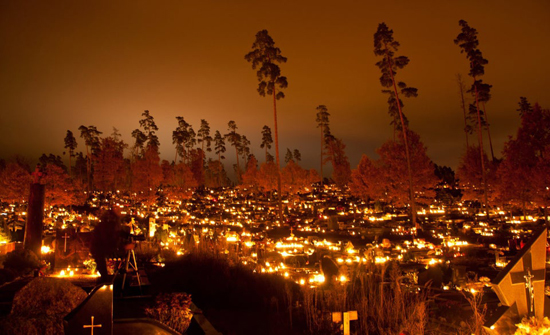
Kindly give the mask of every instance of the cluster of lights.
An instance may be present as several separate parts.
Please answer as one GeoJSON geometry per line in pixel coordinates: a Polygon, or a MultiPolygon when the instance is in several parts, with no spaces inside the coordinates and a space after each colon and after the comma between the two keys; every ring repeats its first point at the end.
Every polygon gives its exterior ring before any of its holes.
{"type": "MultiPolygon", "coordinates": [[[[311,254],[316,250],[329,251],[335,258],[338,265],[347,266],[359,266],[363,263],[371,262],[375,264],[382,264],[394,259],[402,261],[406,252],[412,251],[410,255],[427,267],[442,263],[442,259],[436,258],[442,254],[442,248],[446,253],[450,247],[453,258],[465,255],[460,252],[461,248],[468,246],[468,242],[450,238],[449,231],[442,233],[432,230],[432,234],[443,240],[440,246],[418,239],[403,242],[392,249],[389,257],[387,243],[366,245],[372,247],[371,254],[364,257],[354,247],[349,248],[341,242],[335,243],[326,240],[320,241],[313,239],[308,240],[294,237],[278,241],[267,240],[263,242],[258,242],[263,236],[255,240],[253,235],[245,231],[239,233],[225,230],[220,235],[226,249],[222,252],[237,251],[241,257],[241,262],[263,273],[276,273],[302,285],[319,285],[325,282],[325,277],[317,271],[306,267],[285,265],[285,262],[268,262],[263,265],[259,264],[257,253],[264,247],[266,252],[278,252],[289,265],[294,256],[311,254]],[[386,254],[381,252],[380,248],[384,249],[386,254]]],[[[177,207],[168,207],[148,210],[146,205],[136,212],[138,217],[144,218],[151,213],[156,220],[175,223],[182,220],[190,226],[189,230],[176,231],[166,223],[164,229],[168,229],[168,238],[165,243],[161,243],[163,247],[173,249],[178,256],[189,252],[183,249],[183,237],[191,231],[196,244],[201,242],[200,236],[213,238],[218,233],[215,229],[221,226],[225,228],[230,226],[241,228],[246,224],[253,225],[265,222],[267,230],[283,223],[272,222],[265,218],[257,219],[255,212],[259,211],[273,215],[274,208],[264,204],[256,204],[249,200],[238,200],[238,192],[226,190],[221,194],[215,195],[213,190],[207,198],[210,203],[224,214],[218,219],[204,218],[204,213],[194,215],[180,208],[186,205],[192,205],[192,202],[176,201],[177,207]]],[[[392,236],[414,234],[416,230],[396,225],[395,218],[404,214],[390,214],[378,215],[362,201],[359,205],[345,202],[343,206],[326,208],[339,216],[360,214],[361,219],[352,221],[356,224],[347,224],[345,229],[356,229],[366,224],[384,221],[393,221],[392,236]]],[[[308,195],[306,200],[297,201],[285,199],[288,209],[304,209],[313,208],[313,204],[321,202],[315,195],[308,195]]],[[[493,228],[484,221],[473,224],[465,223],[463,227],[483,236],[493,236],[493,228]]],[[[297,219],[296,231],[325,233],[325,229],[313,225],[313,220],[297,219]]],[[[416,212],[420,215],[437,215],[445,213],[445,209],[436,205],[416,212]]],[[[66,221],[70,223],[71,219],[63,208],[58,215],[63,218],[63,228],[67,227],[66,221]]],[[[77,270],[68,268],[59,272],[60,276],[74,276],[77,270]]],[[[517,227],[510,231],[517,236],[521,236],[531,231],[517,227]]],[[[514,220],[506,221],[515,225],[527,221],[535,221],[534,217],[525,217],[524,221],[514,220]]],[[[343,283],[349,280],[345,275],[339,275],[336,280],[343,283]]],[[[503,267],[507,264],[504,260],[496,261],[496,267],[503,267]]],[[[44,255],[53,251],[44,245],[41,250],[44,255]]],[[[328,212],[324,212],[317,218],[329,220],[328,212]]],[[[97,217],[91,215],[83,218],[89,221],[98,221],[97,217]]],[[[492,214],[506,215],[504,211],[497,209],[492,214]]],[[[117,202],[115,206],[125,208],[123,202],[117,202]]],[[[325,194],[334,189],[330,186],[326,186],[325,194]]],[[[347,230],[349,234],[355,235],[356,231],[347,230]]],[[[99,203],[98,197],[94,197],[94,203],[99,203]]],[[[467,211],[468,207],[462,207],[461,211],[467,211]]],[[[481,213],[479,217],[483,218],[485,214],[481,213]]],[[[162,262],[156,266],[165,266],[162,262]]]]}

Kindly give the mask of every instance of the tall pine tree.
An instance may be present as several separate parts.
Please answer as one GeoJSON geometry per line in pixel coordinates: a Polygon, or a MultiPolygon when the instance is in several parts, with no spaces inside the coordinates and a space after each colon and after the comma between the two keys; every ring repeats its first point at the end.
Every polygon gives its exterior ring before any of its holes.
{"type": "Polygon", "coordinates": [[[278,189],[279,211],[279,221],[283,222],[282,213],[282,192],[280,168],[279,146],[278,135],[277,110],[276,101],[285,96],[282,90],[288,86],[287,78],[281,75],[280,68],[278,64],[287,62],[287,58],[281,55],[281,50],[277,47],[275,47],[275,43],[269,34],[267,30],[261,30],[256,34],[256,38],[252,46],[253,50],[245,55],[245,59],[252,64],[252,67],[256,72],[259,83],[257,91],[262,96],[271,95],[273,98],[274,124],[275,144],[278,189]]]}
{"type": "Polygon", "coordinates": [[[408,132],[407,128],[408,122],[402,111],[403,104],[399,97],[399,93],[406,97],[417,97],[417,88],[409,87],[403,82],[396,82],[395,77],[396,71],[405,67],[410,62],[407,56],[394,56],[400,45],[393,37],[393,30],[389,29],[385,23],[380,23],[374,37],[374,52],[376,56],[382,57],[382,59],[376,63],[382,73],[380,81],[384,88],[383,92],[389,95],[388,101],[390,114],[394,128],[400,131],[403,137],[408,172],[409,188],[409,195],[412,221],[415,226],[417,225],[416,218],[415,193],[414,189],[408,140],[407,136],[408,132]]]}

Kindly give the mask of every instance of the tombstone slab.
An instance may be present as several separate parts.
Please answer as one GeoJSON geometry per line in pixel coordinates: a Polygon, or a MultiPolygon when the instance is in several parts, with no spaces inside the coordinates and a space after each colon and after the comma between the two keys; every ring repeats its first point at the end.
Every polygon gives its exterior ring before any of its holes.
{"type": "Polygon", "coordinates": [[[534,316],[541,319],[550,312],[545,306],[548,303],[545,295],[546,253],[547,233],[547,229],[545,228],[534,235],[531,239],[497,276],[492,282],[492,286],[500,301],[502,306],[500,310],[496,312],[494,317],[490,318],[485,325],[487,331],[492,334],[498,328],[510,323],[506,320],[521,320],[522,317],[529,316],[534,316]]]}
{"type": "Polygon", "coordinates": [[[64,318],[64,326],[65,334],[76,335],[112,335],[113,323],[113,285],[101,285],[94,288],[82,303],[64,318]]]}

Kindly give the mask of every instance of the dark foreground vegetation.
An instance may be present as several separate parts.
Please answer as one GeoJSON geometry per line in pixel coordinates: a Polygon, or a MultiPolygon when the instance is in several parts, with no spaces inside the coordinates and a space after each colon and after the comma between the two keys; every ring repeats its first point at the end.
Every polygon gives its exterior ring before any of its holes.
{"type": "Polygon", "coordinates": [[[333,334],[338,331],[340,324],[332,322],[332,312],[358,310],[359,320],[352,322],[352,333],[361,334],[399,334],[404,331],[413,334],[421,334],[425,332],[428,316],[428,300],[425,291],[403,285],[399,268],[393,265],[385,266],[373,266],[354,273],[352,279],[344,283],[340,283],[334,278],[328,278],[323,286],[316,288],[300,285],[273,274],[258,274],[231,256],[212,251],[198,250],[168,263],[165,267],[151,275],[151,280],[154,287],[163,292],[186,292],[191,294],[195,303],[200,307],[218,330],[225,334],[333,334]]]}

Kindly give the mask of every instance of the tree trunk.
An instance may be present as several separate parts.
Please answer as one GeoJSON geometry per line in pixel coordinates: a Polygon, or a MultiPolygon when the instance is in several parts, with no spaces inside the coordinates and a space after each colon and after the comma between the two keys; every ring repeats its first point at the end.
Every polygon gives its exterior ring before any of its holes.
{"type": "Polygon", "coordinates": [[[464,85],[461,78],[460,74],[458,74],[457,77],[457,81],[459,85],[461,100],[461,107],[463,111],[464,123],[464,129],[466,140],[466,145],[467,149],[469,147],[468,134],[467,128],[468,124],[467,123],[467,119],[466,108],[465,103],[463,89],[464,91],[464,85]]]}
{"type": "Polygon", "coordinates": [[[523,221],[526,221],[526,202],[524,196],[523,198],[522,205],[523,221]]]}
{"type": "Polygon", "coordinates": [[[476,78],[474,76],[474,83],[475,97],[477,113],[478,125],[478,138],[480,150],[480,154],[482,173],[482,179],[484,191],[485,215],[486,213],[487,220],[489,219],[488,202],[486,175],[485,165],[483,151],[483,141],[481,120],[478,94],[476,82],[476,78]]]}
{"type": "Polygon", "coordinates": [[[238,149],[237,146],[235,146],[236,152],[237,169],[237,173],[238,183],[241,183],[241,173],[239,161],[238,149]]]}
{"type": "Polygon", "coordinates": [[[322,126],[321,129],[321,156],[320,154],[321,160],[320,168],[321,182],[321,188],[323,185],[323,141],[324,143],[323,132],[324,130],[322,126]]]}
{"type": "Polygon", "coordinates": [[[24,248],[33,251],[39,258],[41,254],[43,226],[44,210],[45,186],[39,183],[34,183],[30,185],[30,190],[27,216],[27,220],[24,237],[24,248]]]}
{"type": "Polygon", "coordinates": [[[485,106],[485,103],[482,103],[484,113],[487,126],[486,127],[488,133],[488,137],[490,146],[492,160],[494,161],[495,159],[492,142],[492,136],[491,138],[489,123],[487,114],[485,106]]]}
{"type": "Polygon", "coordinates": [[[87,191],[90,192],[91,188],[91,159],[88,145],[86,145],[87,155],[87,191]]]}
{"type": "Polygon", "coordinates": [[[282,187],[280,169],[280,160],[279,151],[278,132],[277,115],[276,104],[276,94],[275,83],[274,82],[273,91],[273,95],[274,117],[274,124],[275,142],[276,160],[277,170],[278,192],[278,198],[279,220],[280,224],[284,223],[283,222],[282,207],[282,187]]]}
{"type": "Polygon", "coordinates": [[[391,59],[390,59],[386,47],[386,56],[388,60],[389,70],[391,77],[396,100],[399,112],[400,119],[402,127],[403,137],[405,146],[407,165],[408,170],[409,186],[409,191],[411,211],[411,215],[412,221],[416,228],[419,228],[419,225],[417,224],[416,217],[417,216],[415,202],[413,186],[412,174],[408,141],[407,134],[407,129],[405,125],[402,110],[399,99],[397,88],[393,74],[391,59]]]}
{"type": "MultiPolygon", "coordinates": [[[[219,169],[217,179],[218,179],[218,183],[219,185],[217,186],[221,187],[222,186],[221,175],[221,169],[220,171],[219,169]]],[[[222,165],[221,160],[221,150],[218,154],[219,162],[220,163],[219,167],[221,168],[222,165]]]]}
{"type": "Polygon", "coordinates": [[[71,149],[69,152],[69,177],[72,177],[72,165],[71,161],[72,151],[71,149]]]}

